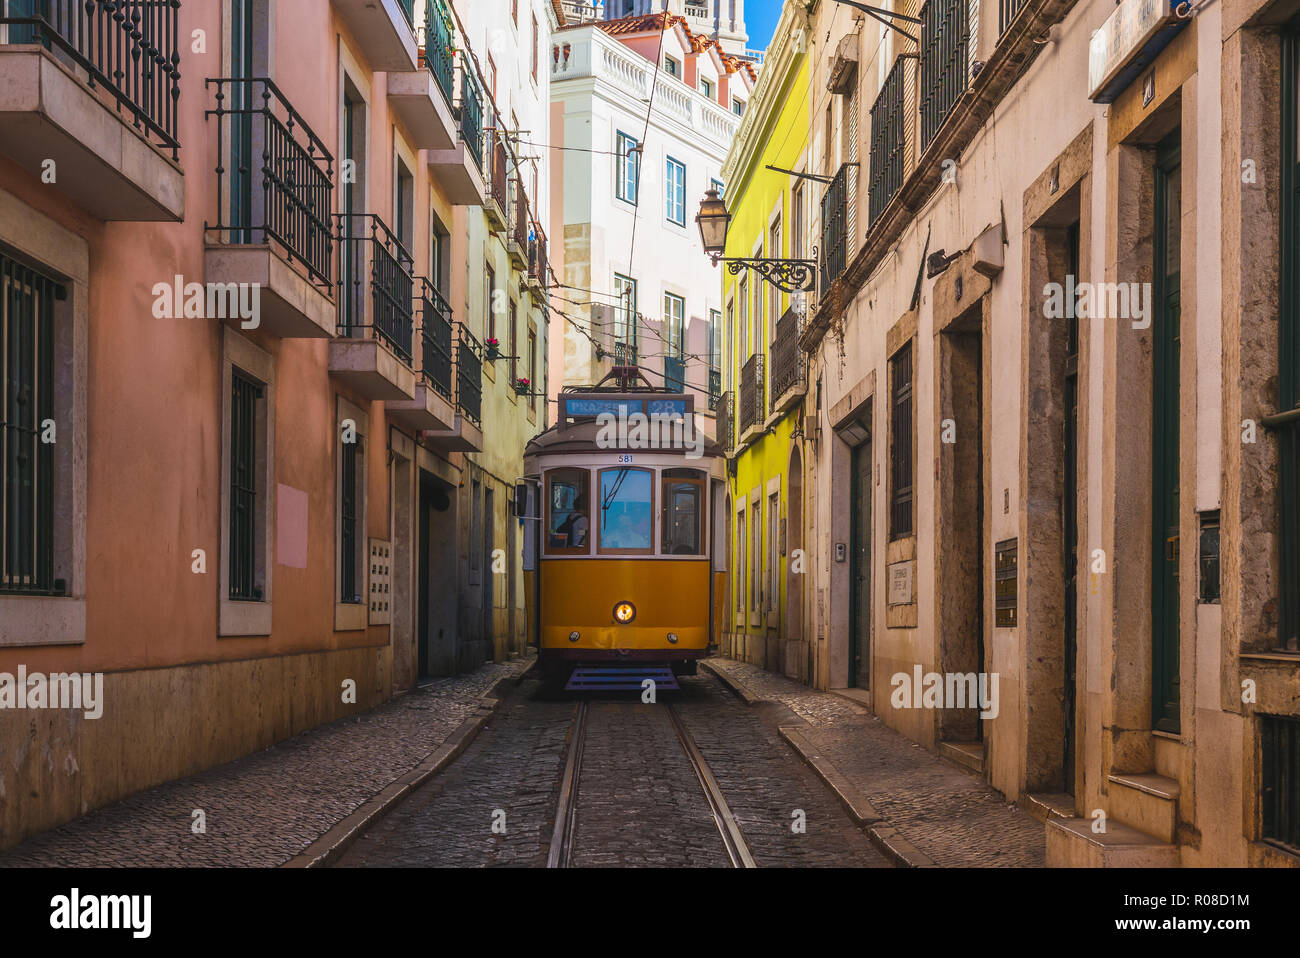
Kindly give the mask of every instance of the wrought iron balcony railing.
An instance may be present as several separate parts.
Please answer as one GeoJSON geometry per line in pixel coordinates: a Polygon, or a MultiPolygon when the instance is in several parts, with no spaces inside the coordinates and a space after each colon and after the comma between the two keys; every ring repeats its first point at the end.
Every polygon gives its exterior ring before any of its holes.
{"type": "Polygon", "coordinates": [[[484,102],[482,90],[472,68],[467,65],[465,52],[461,51],[459,58],[460,97],[456,110],[460,138],[466,145],[480,170],[483,169],[485,142],[483,118],[484,118],[484,102]]]}
{"type": "Polygon", "coordinates": [[[177,158],[180,145],[177,138],[180,85],[178,34],[180,0],[0,0],[0,34],[8,44],[38,44],[70,60],[87,73],[91,87],[100,87],[115,99],[119,110],[129,114],[136,129],[142,129],[177,158]]]}
{"type": "Polygon", "coordinates": [[[871,110],[870,182],[869,191],[869,225],[873,224],[902,186],[904,177],[905,126],[904,119],[904,69],[908,59],[900,57],[896,60],[871,110]]]}
{"type": "Polygon", "coordinates": [[[451,307],[436,286],[426,278],[420,277],[418,281],[418,297],[417,306],[420,316],[420,333],[422,348],[422,376],[426,383],[449,401],[453,399],[453,316],[451,307]]]}
{"type": "Polygon", "coordinates": [[[770,412],[774,412],[781,399],[791,390],[805,383],[805,372],[802,354],[798,344],[802,328],[800,316],[788,308],[776,324],[771,350],[770,412]]]}
{"type": "Polygon", "coordinates": [[[528,276],[543,288],[547,287],[548,253],[546,235],[539,224],[533,223],[528,249],[529,267],[528,276]]]}
{"type": "Polygon", "coordinates": [[[967,51],[969,42],[967,0],[927,0],[921,12],[920,55],[920,77],[921,151],[930,143],[967,86],[967,51]]]}
{"type": "Polygon", "coordinates": [[[1004,33],[1015,17],[1029,0],[1000,0],[999,15],[999,36],[1004,33]]]}
{"type": "Polygon", "coordinates": [[[721,370],[716,368],[709,368],[708,374],[709,409],[714,412],[718,409],[721,398],[722,376],[721,370]]]}
{"type": "Polygon", "coordinates": [[[617,340],[614,344],[613,358],[615,366],[633,366],[638,364],[638,348],[636,344],[617,340]]]}
{"type": "Polygon", "coordinates": [[[516,177],[514,181],[514,188],[515,200],[512,218],[512,240],[521,250],[528,250],[531,220],[528,197],[521,178],[516,177]]]}
{"type": "Polygon", "coordinates": [[[425,22],[422,39],[424,64],[433,76],[448,105],[452,104],[454,95],[454,71],[453,32],[450,15],[447,10],[445,0],[427,0],[425,22]]]}
{"type": "Polygon", "coordinates": [[[457,374],[457,406],[463,417],[476,425],[481,425],[483,350],[477,339],[462,324],[458,330],[457,356],[456,360],[457,374]]]}
{"type": "Polygon", "coordinates": [[[504,139],[503,131],[497,130],[490,137],[491,142],[489,188],[491,198],[496,202],[502,212],[508,219],[510,215],[510,181],[508,171],[509,158],[504,139]]]}
{"type": "Polygon", "coordinates": [[[742,433],[747,429],[763,422],[765,409],[764,392],[764,356],[760,353],[756,353],[748,359],[742,367],[739,408],[739,428],[742,433]]]}
{"type": "Polygon", "coordinates": [[[360,338],[372,335],[386,344],[408,365],[412,358],[414,279],[412,256],[377,214],[336,214],[338,254],[338,334],[343,337],[360,338]]]}
{"type": "Polygon", "coordinates": [[[821,204],[821,238],[820,293],[823,298],[831,285],[843,272],[846,266],[847,250],[847,220],[848,164],[841,167],[824,193],[821,204]]]}
{"type": "Polygon", "coordinates": [[[396,0],[397,4],[404,15],[408,24],[414,26],[414,0],[396,0]]]}
{"type": "Polygon", "coordinates": [[[722,447],[725,453],[729,453],[735,450],[735,410],[734,393],[726,392],[717,397],[716,407],[716,433],[717,441],[722,447]]]}
{"type": "Polygon", "coordinates": [[[284,250],[290,261],[300,261],[319,285],[330,288],[333,241],[330,219],[333,189],[333,160],[329,151],[270,79],[206,79],[206,87],[215,88],[216,107],[205,114],[217,120],[217,157],[218,222],[204,228],[220,233],[221,242],[239,245],[258,245],[272,241],[284,250]]]}

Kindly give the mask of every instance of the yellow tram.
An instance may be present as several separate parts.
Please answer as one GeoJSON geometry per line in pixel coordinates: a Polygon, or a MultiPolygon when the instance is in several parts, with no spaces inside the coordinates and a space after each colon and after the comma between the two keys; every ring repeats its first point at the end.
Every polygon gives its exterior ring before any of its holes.
{"type": "Polygon", "coordinates": [[[625,368],[613,386],[571,387],[559,396],[556,424],[530,441],[525,450],[525,478],[516,491],[516,512],[524,521],[524,568],[531,636],[545,680],[573,689],[642,688],[645,678],[653,678],[660,688],[676,688],[676,675],[694,674],[697,661],[716,647],[725,592],[724,534],[725,462],[721,449],[695,427],[693,395],[656,389],[625,368]],[[627,388],[639,379],[644,389],[627,388]]]}

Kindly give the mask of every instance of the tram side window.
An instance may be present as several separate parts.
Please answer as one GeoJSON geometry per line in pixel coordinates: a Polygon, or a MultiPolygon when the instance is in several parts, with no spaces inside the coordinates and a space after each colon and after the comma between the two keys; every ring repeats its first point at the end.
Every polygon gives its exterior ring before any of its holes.
{"type": "Polygon", "coordinates": [[[548,519],[547,552],[559,554],[587,554],[590,548],[589,475],[587,471],[579,469],[559,469],[548,473],[548,519]]]}
{"type": "Polygon", "coordinates": [[[599,547],[601,552],[649,553],[653,551],[653,475],[648,470],[629,468],[601,470],[600,477],[599,547]]]}
{"type": "Polygon", "coordinates": [[[668,469],[663,472],[662,552],[667,555],[699,555],[703,554],[701,530],[702,524],[703,481],[700,473],[694,470],[682,469],[668,469]]]}

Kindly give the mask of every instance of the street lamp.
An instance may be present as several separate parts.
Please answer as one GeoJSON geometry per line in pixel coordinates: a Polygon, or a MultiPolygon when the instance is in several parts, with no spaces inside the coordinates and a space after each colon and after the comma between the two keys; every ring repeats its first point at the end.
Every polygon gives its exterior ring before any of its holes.
{"type": "Polygon", "coordinates": [[[720,262],[726,263],[731,274],[736,275],[744,268],[752,269],[768,282],[787,293],[813,289],[815,282],[817,262],[815,246],[812,259],[727,258],[723,256],[726,245],[726,239],[732,217],[716,189],[709,189],[702,201],[696,219],[704,249],[716,266],[720,262]]]}

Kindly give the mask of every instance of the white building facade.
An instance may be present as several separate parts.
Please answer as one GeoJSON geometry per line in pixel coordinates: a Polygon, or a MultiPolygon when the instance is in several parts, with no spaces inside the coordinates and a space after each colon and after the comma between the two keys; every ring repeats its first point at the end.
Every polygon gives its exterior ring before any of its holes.
{"type": "Polygon", "coordinates": [[[665,29],[662,16],[589,23],[556,31],[551,56],[551,145],[556,169],[552,185],[553,268],[564,286],[552,295],[551,394],[566,386],[598,382],[614,365],[638,365],[652,384],[684,387],[693,393],[698,411],[709,410],[720,389],[722,304],[720,274],[704,254],[694,216],[707,189],[725,190],[719,174],[740,120],[730,107],[734,99],[746,103],[755,79],[750,65],[725,54],[715,42],[692,33],[682,18],[670,15],[665,29]]]}

